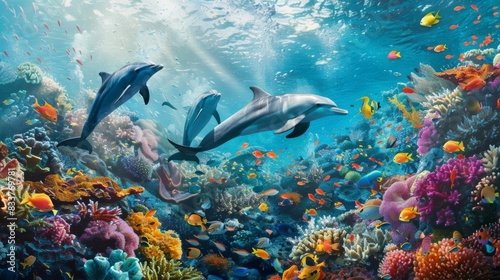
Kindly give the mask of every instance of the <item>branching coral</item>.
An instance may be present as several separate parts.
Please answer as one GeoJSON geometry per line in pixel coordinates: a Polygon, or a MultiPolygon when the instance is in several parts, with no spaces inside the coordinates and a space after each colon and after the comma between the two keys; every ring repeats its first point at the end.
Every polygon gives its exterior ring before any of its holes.
{"type": "Polygon", "coordinates": [[[463,219],[463,209],[468,202],[472,186],[478,183],[481,177],[485,174],[482,166],[482,162],[474,157],[470,157],[462,160],[456,159],[449,159],[447,163],[436,167],[436,171],[430,173],[423,179],[418,181],[414,191],[414,195],[417,200],[417,205],[420,216],[420,220],[436,225],[443,225],[447,227],[454,225],[463,219]],[[452,171],[455,175],[453,185],[450,178],[452,171]]]}
{"type": "MultiPolygon", "coordinates": [[[[331,245],[337,244],[338,248],[341,248],[344,241],[343,241],[348,232],[337,228],[323,228],[304,234],[302,239],[293,247],[289,257],[295,260],[300,260],[301,256],[308,253],[315,253],[318,240],[324,241],[329,240],[331,245]]],[[[341,251],[337,251],[333,253],[337,253],[341,251]]]]}
{"type": "Polygon", "coordinates": [[[423,255],[423,249],[417,251],[414,264],[415,279],[441,279],[445,280],[464,279],[490,279],[491,275],[491,267],[486,258],[481,252],[474,249],[466,248],[462,248],[457,252],[450,252],[451,249],[456,246],[455,242],[451,239],[444,239],[436,243],[432,243],[426,256],[423,255]]]}
{"type": "Polygon", "coordinates": [[[446,117],[449,111],[458,106],[457,104],[461,103],[463,100],[459,88],[455,88],[452,92],[448,89],[447,89],[438,93],[434,93],[426,96],[427,102],[422,103],[423,106],[428,109],[428,113],[438,113],[442,117],[446,117]]]}
{"type": "Polygon", "coordinates": [[[149,262],[140,263],[141,269],[145,280],[200,280],[204,279],[202,273],[192,267],[186,268],[182,267],[182,263],[178,261],[174,260],[168,260],[164,257],[157,260],[156,258],[149,262]]]}
{"type": "Polygon", "coordinates": [[[63,202],[74,202],[81,198],[92,198],[101,201],[114,202],[122,199],[128,195],[142,193],[145,188],[138,186],[132,186],[126,189],[122,189],[119,185],[108,177],[97,176],[92,178],[88,175],[80,173],[77,173],[74,177],[66,181],[57,174],[51,174],[47,176],[43,182],[36,182],[28,181],[24,182],[24,185],[29,185],[31,192],[35,190],[40,193],[46,193],[54,199],[63,202]]]}
{"type": "Polygon", "coordinates": [[[75,234],[70,234],[70,225],[63,219],[59,215],[54,217],[49,217],[43,220],[48,224],[48,226],[36,228],[35,230],[37,238],[44,238],[50,241],[54,245],[59,247],[63,245],[74,245],[75,234]]]}
{"type": "MultiPolygon", "coordinates": [[[[260,205],[260,203],[264,202],[266,198],[254,192],[249,188],[242,186],[229,188],[224,191],[223,189],[215,187],[209,188],[211,194],[207,194],[212,200],[212,206],[215,211],[220,212],[225,212],[230,215],[240,212],[243,208],[254,205],[260,205]]],[[[206,185],[204,189],[208,189],[206,185]]]]}
{"type": "Polygon", "coordinates": [[[403,117],[407,119],[412,125],[415,128],[420,128],[421,126],[421,122],[420,117],[418,113],[415,108],[411,105],[410,104],[411,110],[411,112],[409,112],[405,105],[398,101],[397,96],[398,95],[394,95],[392,99],[389,96],[388,100],[392,103],[403,113],[403,117]]]}
{"type": "Polygon", "coordinates": [[[354,238],[351,242],[351,236],[345,236],[342,243],[345,251],[346,260],[350,261],[357,262],[365,263],[369,257],[381,252],[387,243],[391,242],[392,238],[388,231],[384,231],[380,229],[375,229],[368,233],[364,233],[361,235],[355,233],[354,238]]]}

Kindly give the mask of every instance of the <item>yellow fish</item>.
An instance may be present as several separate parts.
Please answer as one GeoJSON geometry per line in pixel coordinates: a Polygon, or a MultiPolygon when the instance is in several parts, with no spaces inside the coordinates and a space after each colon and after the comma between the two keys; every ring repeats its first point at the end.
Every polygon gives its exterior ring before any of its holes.
{"type": "Polygon", "coordinates": [[[185,214],[184,218],[189,225],[194,226],[200,226],[202,231],[205,231],[206,229],[207,228],[203,225],[207,223],[207,219],[206,218],[202,218],[200,215],[193,213],[189,215],[185,214]]]}
{"type": "Polygon", "coordinates": [[[264,260],[267,260],[271,258],[268,252],[262,249],[258,249],[252,248],[252,254],[253,254],[258,257],[264,260]]]}
{"type": "Polygon", "coordinates": [[[453,141],[455,140],[448,140],[443,146],[443,150],[449,153],[452,153],[460,151],[464,151],[464,146],[463,142],[453,141]]]}
{"type": "Polygon", "coordinates": [[[315,280],[322,279],[322,274],[324,278],[324,274],[321,270],[321,267],[325,267],[325,265],[323,261],[322,263],[321,263],[317,265],[304,267],[300,272],[299,276],[298,274],[298,279],[315,280]]]}
{"type": "Polygon", "coordinates": [[[22,266],[24,270],[27,266],[28,267],[32,266],[35,261],[36,261],[36,257],[32,255],[31,255],[26,258],[25,258],[24,262],[20,262],[20,263],[22,266]]]}
{"type": "Polygon", "coordinates": [[[267,212],[269,209],[267,204],[263,202],[263,203],[260,204],[258,208],[259,208],[259,210],[263,212],[267,212]]]}
{"type": "Polygon", "coordinates": [[[402,210],[399,216],[399,220],[404,222],[408,222],[413,219],[419,214],[416,207],[407,207],[402,210]]]}
{"type": "Polygon", "coordinates": [[[439,15],[439,10],[435,15],[431,14],[433,13],[431,12],[427,14],[421,19],[420,24],[422,26],[427,27],[431,27],[439,22],[439,20],[438,19],[442,17],[440,16],[439,15]]]}
{"type": "Polygon", "coordinates": [[[290,280],[295,279],[295,278],[298,273],[298,269],[297,265],[292,265],[291,267],[284,271],[282,276],[282,280],[290,280]]]}
{"type": "Polygon", "coordinates": [[[413,161],[412,156],[410,153],[405,153],[402,152],[398,153],[394,156],[393,161],[398,164],[400,164],[405,163],[409,161],[413,161]]]}
{"type": "Polygon", "coordinates": [[[363,100],[363,103],[360,109],[360,112],[365,118],[370,119],[375,111],[375,109],[374,107],[370,105],[370,101],[369,97],[365,96],[362,97],[357,100],[363,100]]]}

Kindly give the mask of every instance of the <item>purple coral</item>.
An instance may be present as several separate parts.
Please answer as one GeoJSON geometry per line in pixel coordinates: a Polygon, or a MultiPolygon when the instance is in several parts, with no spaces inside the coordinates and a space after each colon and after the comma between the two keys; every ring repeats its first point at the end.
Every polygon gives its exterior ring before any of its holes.
{"type": "Polygon", "coordinates": [[[426,155],[439,141],[438,137],[438,133],[435,127],[434,127],[432,119],[424,119],[423,126],[421,130],[419,131],[417,144],[418,146],[417,152],[422,155],[426,155]]]}
{"type": "Polygon", "coordinates": [[[59,216],[49,217],[44,220],[46,222],[50,224],[45,227],[40,227],[36,229],[36,233],[37,237],[41,237],[46,239],[58,247],[65,245],[74,245],[75,234],[70,234],[70,226],[64,219],[59,216]]]}
{"type": "Polygon", "coordinates": [[[99,252],[108,254],[115,249],[121,249],[126,252],[128,257],[135,257],[134,250],[138,248],[139,242],[139,237],[135,234],[133,230],[125,221],[120,218],[118,218],[111,222],[100,220],[94,220],[89,223],[80,238],[80,242],[92,247],[96,253],[99,252]]]}
{"type": "Polygon", "coordinates": [[[461,160],[453,158],[448,160],[446,164],[436,167],[436,171],[430,173],[423,179],[417,182],[414,194],[417,200],[417,206],[420,213],[420,220],[431,224],[449,226],[456,224],[460,210],[464,207],[468,200],[467,198],[474,187],[478,183],[485,173],[481,160],[474,157],[471,157],[461,160]],[[455,174],[454,183],[451,182],[452,173],[455,174]]]}

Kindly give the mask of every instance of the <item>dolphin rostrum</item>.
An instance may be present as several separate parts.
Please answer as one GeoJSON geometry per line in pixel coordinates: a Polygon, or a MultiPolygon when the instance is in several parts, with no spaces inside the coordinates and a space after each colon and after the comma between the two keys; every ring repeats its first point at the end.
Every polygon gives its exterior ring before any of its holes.
{"type": "Polygon", "coordinates": [[[206,125],[210,119],[212,115],[213,115],[219,125],[221,123],[219,115],[216,108],[221,96],[221,94],[215,90],[211,90],[202,94],[195,99],[192,104],[187,114],[184,128],[183,141],[182,145],[186,146],[190,146],[192,141],[201,131],[206,125]]]}
{"type": "Polygon", "coordinates": [[[188,147],[175,143],[169,139],[169,141],[179,152],[169,157],[169,160],[190,160],[198,162],[197,153],[215,148],[236,137],[265,131],[274,130],[274,133],[283,133],[292,129],[294,130],[285,138],[293,138],[302,135],[308,128],[311,121],[327,116],[338,114],[347,114],[349,111],[339,108],[331,99],[313,94],[287,94],[279,96],[273,96],[258,87],[253,86],[249,88],[253,91],[254,97],[252,101],[213,129],[203,138],[198,147],[188,147]]]}
{"type": "Polygon", "coordinates": [[[143,96],[145,104],[148,104],[150,98],[149,94],[149,90],[145,83],[155,74],[164,67],[157,64],[142,62],[135,62],[124,66],[112,74],[101,72],[99,74],[102,79],[102,84],[97,93],[92,105],[80,137],[65,139],[56,146],[66,146],[77,147],[85,149],[92,153],[92,147],[87,138],[97,125],[103,119],[127,101],[138,92],[143,96]]]}

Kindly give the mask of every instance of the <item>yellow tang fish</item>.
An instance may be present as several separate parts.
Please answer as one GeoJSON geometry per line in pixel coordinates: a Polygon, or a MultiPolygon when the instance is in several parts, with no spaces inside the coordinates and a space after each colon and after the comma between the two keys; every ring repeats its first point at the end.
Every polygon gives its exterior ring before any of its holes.
{"type": "Polygon", "coordinates": [[[411,153],[405,153],[401,152],[399,153],[398,153],[394,156],[393,161],[398,164],[400,164],[405,163],[409,161],[413,161],[411,153]]]}
{"type": "MultiPolygon", "coordinates": [[[[365,118],[370,119],[377,108],[373,107],[375,106],[370,105],[370,101],[369,97],[365,96],[362,97],[357,100],[363,100],[363,103],[360,109],[360,112],[365,118]]],[[[377,102],[377,107],[379,107],[379,105],[377,102]]]]}
{"type": "Polygon", "coordinates": [[[416,216],[420,214],[417,212],[417,208],[414,206],[415,207],[410,207],[404,208],[401,212],[399,216],[399,220],[404,222],[408,222],[416,217],[416,216]]]}

